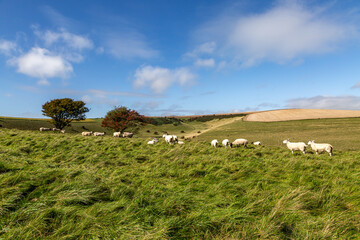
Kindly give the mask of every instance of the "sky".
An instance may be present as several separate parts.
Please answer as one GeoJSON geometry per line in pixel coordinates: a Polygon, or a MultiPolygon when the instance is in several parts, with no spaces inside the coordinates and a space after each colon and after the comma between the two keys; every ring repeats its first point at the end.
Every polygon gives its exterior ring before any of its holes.
{"type": "Polygon", "coordinates": [[[42,105],[53,99],[67,97],[85,102],[90,111],[86,116],[92,118],[103,117],[116,106],[125,106],[148,116],[161,116],[230,113],[291,108],[311,108],[360,110],[360,0],[306,0],[237,0],[196,0],[110,1],[80,0],[76,1],[20,0],[0,0],[0,116],[25,117],[42,117],[42,105]]]}

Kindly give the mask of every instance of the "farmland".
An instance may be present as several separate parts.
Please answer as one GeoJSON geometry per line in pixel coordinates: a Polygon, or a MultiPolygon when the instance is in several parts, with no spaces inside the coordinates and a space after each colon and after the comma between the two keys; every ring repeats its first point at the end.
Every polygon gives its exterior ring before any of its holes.
{"type": "MultiPolygon", "coordinates": [[[[357,238],[360,228],[360,191],[359,187],[360,153],[358,142],[360,118],[291,121],[272,123],[246,122],[241,120],[215,119],[208,121],[185,121],[178,124],[147,125],[139,129],[135,139],[121,139],[109,137],[83,137],[78,134],[67,134],[0,128],[0,180],[1,184],[0,221],[0,238],[9,239],[189,239],[197,238],[214,239],[288,239],[357,238]],[[335,148],[334,157],[323,154],[317,156],[308,150],[306,156],[299,153],[292,155],[280,142],[286,137],[304,141],[312,138],[332,143],[335,148]],[[217,138],[221,140],[226,137],[232,140],[236,137],[245,137],[250,140],[261,140],[265,147],[236,148],[232,149],[210,148],[208,139],[217,138]],[[164,130],[180,135],[201,132],[197,137],[185,141],[185,145],[167,145],[162,141],[154,147],[146,144],[147,139],[160,135],[164,130]]],[[[99,120],[89,120],[73,128],[80,130],[83,125],[92,130],[100,124],[99,120]]]]}

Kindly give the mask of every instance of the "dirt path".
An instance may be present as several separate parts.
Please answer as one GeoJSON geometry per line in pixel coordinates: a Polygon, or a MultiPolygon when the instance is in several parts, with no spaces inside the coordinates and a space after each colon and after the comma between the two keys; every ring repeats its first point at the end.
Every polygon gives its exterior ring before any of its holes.
{"type": "Polygon", "coordinates": [[[220,127],[234,122],[242,119],[244,117],[242,116],[243,117],[238,117],[221,119],[217,119],[207,122],[206,123],[207,127],[199,133],[194,131],[184,135],[186,139],[187,138],[192,138],[195,136],[197,136],[214,129],[220,127]]]}

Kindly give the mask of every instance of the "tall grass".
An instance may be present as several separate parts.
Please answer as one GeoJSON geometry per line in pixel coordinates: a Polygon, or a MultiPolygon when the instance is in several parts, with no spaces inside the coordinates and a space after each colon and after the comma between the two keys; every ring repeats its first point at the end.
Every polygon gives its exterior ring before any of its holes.
{"type": "Polygon", "coordinates": [[[360,228],[360,178],[359,151],[338,151],[335,156],[309,154],[305,155],[297,153],[293,155],[283,147],[238,148],[234,149],[211,148],[209,143],[187,141],[185,145],[166,145],[163,141],[156,145],[147,145],[144,139],[115,139],[107,137],[85,137],[73,135],[12,130],[0,130],[0,238],[7,239],[335,239],[358,238],[360,228]]]}

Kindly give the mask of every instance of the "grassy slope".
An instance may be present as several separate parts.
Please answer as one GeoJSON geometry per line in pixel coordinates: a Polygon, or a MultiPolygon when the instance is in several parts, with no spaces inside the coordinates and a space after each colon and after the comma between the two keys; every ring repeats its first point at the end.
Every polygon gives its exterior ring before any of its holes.
{"type": "MultiPolygon", "coordinates": [[[[217,119],[205,122],[191,121],[184,121],[179,125],[167,124],[156,126],[149,124],[141,128],[136,132],[135,137],[138,138],[152,139],[154,137],[160,138],[165,131],[171,134],[175,134],[181,137],[195,134],[199,131],[204,132],[196,138],[199,141],[205,141],[209,142],[213,139],[217,139],[220,141],[225,138],[229,138],[232,141],[238,138],[246,138],[250,141],[259,141],[268,146],[281,146],[283,140],[288,138],[292,141],[305,141],[314,140],[317,142],[328,142],[332,144],[336,150],[355,150],[359,149],[360,143],[360,118],[330,119],[301,120],[297,121],[279,122],[264,123],[258,122],[246,122],[239,120],[232,123],[221,126],[224,122],[231,121],[231,117],[219,120],[217,119]]],[[[51,127],[51,125],[44,120],[0,118],[0,124],[4,128],[13,128],[39,131],[37,130],[41,127],[51,127]]],[[[81,132],[87,130],[107,132],[108,136],[112,136],[113,131],[100,127],[102,119],[87,119],[89,120],[78,122],[73,122],[71,127],[66,128],[67,133],[79,134],[81,132]]]]}
{"type": "Polygon", "coordinates": [[[359,151],[338,151],[335,156],[290,154],[285,148],[272,147],[225,149],[211,149],[208,143],[196,142],[173,146],[166,145],[162,142],[153,146],[146,145],[143,139],[123,139],[83,137],[77,135],[1,129],[0,134],[0,238],[10,239],[165,239],[203,238],[222,239],[227,238],[240,239],[314,239],[355,238],[359,236],[360,224],[359,151]]]}
{"type": "Polygon", "coordinates": [[[317,142],[328,142],[332,144],[335,150],[339,149],[344,150],[358,150],[360,145],[360,118],[349,118],[345,119],[327,119],[305,120],[281,122],[273,122],[269,123],[237,121],[233,123],[212,130],[200,135],[197,139],[200,141],[205,141],[209,142],[213,139],[218,139],[219,141],[225,138],[228,138],[232,141],[238,138],[245,138],[250,141],[259,141],[268,146],[281,146],[283,140],[288,138],[292,141],[304,141],[314,140],[317,142]]]}

